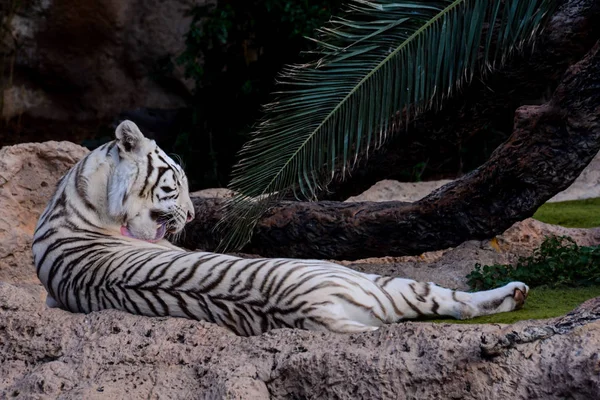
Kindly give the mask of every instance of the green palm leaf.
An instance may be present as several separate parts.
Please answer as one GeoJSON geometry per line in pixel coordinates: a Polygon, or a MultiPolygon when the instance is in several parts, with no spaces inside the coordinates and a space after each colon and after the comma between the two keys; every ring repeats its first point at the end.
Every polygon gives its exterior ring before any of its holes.
{"type": "Polygon", "coordinates": [[[234,168],[230,188],[238,193],[227,206],[225,216],[217,228],[225,230],[226,236],[221,248],[239,248],[249,240],[256,222],[272,201],[291,189],[299,197],[314,199],[339,170],[344,175],[348,167],[353,167],[359,155],[367,154],[371,147],[381,145],[390,133],[397,132],[411,119],[426,110],[437,107],[463,84],[470,81],[474,73],[503,63],[510,54],[530,42],[557,2],[550,0],[395,0],[351,0],[344,17],[334,18],[317,33],[317,60],[309,64],[288,66],[281,74],[275,101],[265,107],[265,117],[258,125],[253,137],[240,152],[241,160],[234,168]]]}

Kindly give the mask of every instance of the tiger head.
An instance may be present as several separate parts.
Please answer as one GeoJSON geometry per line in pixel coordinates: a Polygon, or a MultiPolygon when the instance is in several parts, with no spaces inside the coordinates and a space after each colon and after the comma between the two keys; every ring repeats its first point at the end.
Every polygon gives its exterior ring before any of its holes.
{"type": "Polygon", "coordinates": [[[176,233],[181,231],[186,223],[194,218],[194,208],[190,198],[187,179],[183,169],[161,150],[153,140],[145,138],[137,126],[132,121],[124,121],[117,127],[115,143],[118,151],[118,160],[108,181],[108,212],[111,217],[121,222],[121,235],[152,242],[160,241],[167,233],[176,233]]]}

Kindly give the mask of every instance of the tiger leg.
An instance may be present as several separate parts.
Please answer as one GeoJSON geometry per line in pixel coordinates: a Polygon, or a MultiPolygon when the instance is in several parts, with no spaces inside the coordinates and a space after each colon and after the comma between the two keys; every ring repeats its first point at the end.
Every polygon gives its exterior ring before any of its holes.
{"type": "Polygon", "coordinates": [[[452,290],[438,286],[433,283],[419,282],[407,279],[379,277],[374,280],[394,301],[395,309],[403,310],[404,314],[401,319],[417,318],[423,316],[449,316],[459,319],[466,319],[480,316],[516,310],[522,307],[528,294],[529,288],[522,282],[512,282],[502,287],[496,289],[471,293],[452,290]]]}

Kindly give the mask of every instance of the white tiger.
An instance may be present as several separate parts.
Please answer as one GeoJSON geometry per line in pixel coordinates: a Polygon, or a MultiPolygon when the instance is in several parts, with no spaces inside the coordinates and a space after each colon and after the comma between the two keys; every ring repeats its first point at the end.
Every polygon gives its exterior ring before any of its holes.
{"type": "Polygon", "coordinates": [[[246,259],[215,253],[185,251],[164,240],[165,233],[178,233],[195,216],[184,171],[151,140],[145,138],[134,123],[126,120],[117,127],[115,140],[93,151],[78,163],[59,181],[56,192],[40,218],[34,235],[33,252],[38,276],[48,292],[47,304],[75,312],[89,312],[113,308],[140,315],[185,317],[217,323],[241,335],[255,335],[276,328],[286,327],[349,333],[375,330],[382,325],[427,315],[438,315],[465,318],[513,310],[523,306],[529,287],[517,281],[495,290],[472,293],[453,291],[429,283],[362,273],[327,261],[287,259],[246,259]]]}

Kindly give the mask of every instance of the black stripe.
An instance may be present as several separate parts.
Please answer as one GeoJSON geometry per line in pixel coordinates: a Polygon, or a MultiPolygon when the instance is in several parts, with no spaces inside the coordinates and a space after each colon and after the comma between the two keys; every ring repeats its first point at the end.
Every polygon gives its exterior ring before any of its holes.
{"type": "Polygon", "coordinates": [[[401,293],[401,295],[406,303],[407,303],[412,310],[416,312],[418,316],[423,316],[423,313],[413,304],[401,293]]]}
{"type": "Polygon", "coordinates": [[[120,283],[116,285],[120,290],[122,294],[128,302],[123,302],[123,306],[127,307],[127,304],[131,304],[135,310],[135,312],[131,312],[129,313],[140,315],[145,315],[138,306],[136,302],[132,300],[131,295],[130,297],[129,292],[126,287],[120,283]]]}
{"type": "Polygon", "coordinates": [[[306,308],[303,310],[302,311],[303,314],[306,314],[316,310],[320,307],[319,306],[333,305],[334,304],[332,301],[326,300],[328,301],[316,302],[311,303],[311,306],[306,308]]]}
{"type": "MultiPolygon", "coordinates": [[[[213,254],[215,255],[203,256],[199,259],[190,267],[188,267],[187,273],[181,278],[177,282],[173,279],[171,280],[173,287],[178,287],[190,280],[195,274],[198,268],[199,267],[206,262],[210,261],[220,256],[220,254],[213,254]]],[[[205,278],[206,280],[211,274],[207,274],[205,278]]]]}
{"type": "Polygon", "coordinates": [[[378,315],[373,310],[373,314],[379,319],[383,322],[384,322],[385,317],[389,316],[388,315],[386,307],[385,307],[381,301],[373,292],[365,290],[363,290],[365,293],[375,299],[379,306],[381,311],[384,313],[384,317],[382,317],[378,315]]]}
{"type": "MultiPolygon", "coordinates": [[[[231,280],[232,282],[229,288],[229,292],[234,292],[237,287],[242,284],[242,280],[239,279],[240,275],[245,272],[252,267],[259,264],[266,264],[269,260],[259,259],[250,261],[245,265],[239,268],[231,280]]],[[[252,279],[246,279],[246,286],[241,290],[246,292],[246,287],[248,283],[253,281],[256,274],[260,269],[260,265],[253,273],[250,277],[252,279]]]]}
{"type": "MultiPolygon", "coordinates": [[[[294,291],[304,284],[305,283],[318,276],[322,274],[319,272],[314,272],[311,274],[306,274],[306,276],[305,277],[290,285],[283,291],[282,292],[275,301],[277,303],[281,303],[287,295],[294,291]]],[[[288,301],[287,304],[290,304],[290,301],[288,301]]]]}
{"type": "Polygon", "coordinates": [[[397,306],[397,305],[394,298],[393,298],[387,290],[382,287],[381,290],[384,295],[388,298],[388,300],[392,305],[394,312],[397,316],[403,316],[404,314],[397,306]]]}
{"type": "Polygon", "coordinates": [[[306,268],[302,265],[298,265],[293,267],[289,268],[280,280],[274,289],[272,293],[269,290],[268,295],[269,296],[273,296],[279,291],[286,280],[295,272],[304,268],[306,268]]]}
{"type": "MultiPolygon", "coordinates": [[[[163,262],[158,264],[153,267],[148,271],[146,279],[151,282],[156,280],[158,278],[162,278],[167,270],[177,261],[187,256],[188,256],[194,253],[181,253],[183,254],[174,255],[168,263],[163,262]],[[157,274],[156,278],[153,276],[156,271],[162,267],[162,270],[157,274]]],[[[175,280],[177,274],[183,273],[185,270],[184,268],[180,268],[179,270],[171,280],[175,280]]]]}
{"type": "MultiPolygon", "coordinates": [[[[58,248],[66,244],[77,242],[82,240],[83,239],[77,237],[67,238],[58,239],[52,244],[48,246],[47,247],[42,255],[41,259],[39,260],[39,264],[42,265],[44,264],[46,259],[49,254],[58,248]]],[[[49,273],[53,271],[51,267],[49,273]]],[[[50,286],[49,281],[47,283],[49,287],[50,286]]]]}
{"type": "MultiPolygon", "coordinates": [[[[48,221],[46,221],[49,216],[52,215],[59,209],[63,210],[66,204],[66,195],[64,189],[58,195],[58,188],[57,191],[54,195],[52,199],[53,203],[50,203],[45,210],[43,215],[39,219],[38,226],[41,227],[48,221]]],[[[63,178],[64,180],[64,175],[63,178]]]]}
{"type": "Polygon", "coordinates": [[[335,293],[331,295],[338,298],[339,298],[354,306],[363,310],[367,312],[379,320],[383,323],[384,323],[384,319],[378,315],[377,314],[372,306],[368,306],[357,301],[355,299],[348,295],[344,293],[335,293]]]}
{"type": "Polygon", "coordinates": [[[323,281],[314,286],[312,286],[307,289],[303,292],[298,293],[286,302],[286,304],[290,305],[294,302],[300,297],[307,295],[313,292],[323,288],[330,288],[335,287],[339,288],[346,289],[346,287],[338,283],[332,282],[328,280],[327,281],[323,281]]]}
{"type": "Polygon", "coordinates": [[[110,157],[110,153],[111,153],[113,149],[116,144],[115,141],[109,142],[106,150],[106,156],[107,158],[110,157]]]}
{"type": "Polygon", "coordinates": [[[156,188],[159,184],[162,177],[166,172],[170,170],[168,167],[158,167],[158,174],[156,180],[150,190],[148,194],[152,196],[154,196],[154,195],[156,188]]]}
{"type": "Polygon", "coordinates": [[[237,325],[240,326],[243,331],[245,336],[251,336],[254,332],[254,331],[247,317],[242,311],[240,307],[234,307],[234,312],[237,316],[237,325]]]}
{"type": "Polygon", "coordinates": [[[49,238],[54,235],[58,233],[58,229],[56,228],[49,228],[45,233],[40,236],[37,237],[33,239],[32,245],[34,245],[49,238]]]}
{"type": "Polygon", "coordinates": [[[452,298],[454,301],[462,304],[467,304],[462,301],[458,300],[456,296],[456,291],[454,290],[452,290],[452,298]]]}
{"type": "Polygon", "coordinates": [[[436,298],[432,298],[432,301],[433,305],[431,311],[434,314],[439,315],[438,313],[439,305],[435,299],[436,298]]]}
{"type": "Polygon", "coordinates": [[[242,292],[249,292],[254,286],[255,288],[255,283],[257,274],[261,271],[263,265],[264,265],[269,262],[267,260],[266,262],[257,264],[252,264],[252,266],[256,265],[256,269],[246,278],[246,282],[243,288],[242,287],[242,292]]]}
{"type": "Polygon", "coordinates": [[[139,290],[131,289],[132,290],[140,297],[144,300],[150,309],[154,316],[162,316],[158,311],[152,302],[145,296],[143,291],[139,290]]]}
{"type": "Polygon", "coordinates": [[[286,262],[282,260],[276,262],[272,265],[271,265],[269,270],[266,275],[263,279],[263,281],[259,289],[259,290],[264,296],[264,292],[266,288],[268,282],[272,274],[277,270],[279,266],[286,262]]]}
{"type": "Polygon", "coordinates": [[[164,311],[163,315],[167,316],[170,315],[170,310],[168,304],[162,299],[161,295],[158,290],[148,289],[151,295],[152,294],[156,301],[160,304],[164,311]]]}
{"type": "Polygon", "coordinates": [[[97,212],[96,208],[90,201],[88,197],[87,191],[88,185],[87,177],[82,176],[85,169],[86,164],[90,159],[89,155],[88,155],[78,163],[75,172],[74,184],[77,192],[85,207],[93,212],[97,212]]]}
{"type": "Polygon", "coordinates": [[[131,251],[121,263],[123,265],[127,261],[129,265],[124,270],[119,272],[123,278],[123,284],[127,285],[127,287],[131,287],[135,286],[127,283],[132,280],[132,278],[140,269],[144,267],[148,259],[149,255],[147,249],[138,249],[132,248],[131,251]]]}
{"type": "Polygon", "coordinates": [[[222,269],[218,274],[216,279],[200,288],[198,291],[200,293],[206,293],[212,290],[221,283],[227,274],[230,270],[230,267],[234,264],[240,260],[232,260],[224,264],[227,266],[222,267],[222,269]]]}
{"type": "Polygon", "coordinates": [[[89,226],[94,227],[92,228],[102,229],[102,228],[94,224],[81,214],[77,208],[72,206],[73,205],[69,204],[69,211],[73,214],[74,214],[83,222],[89,226]]]}

